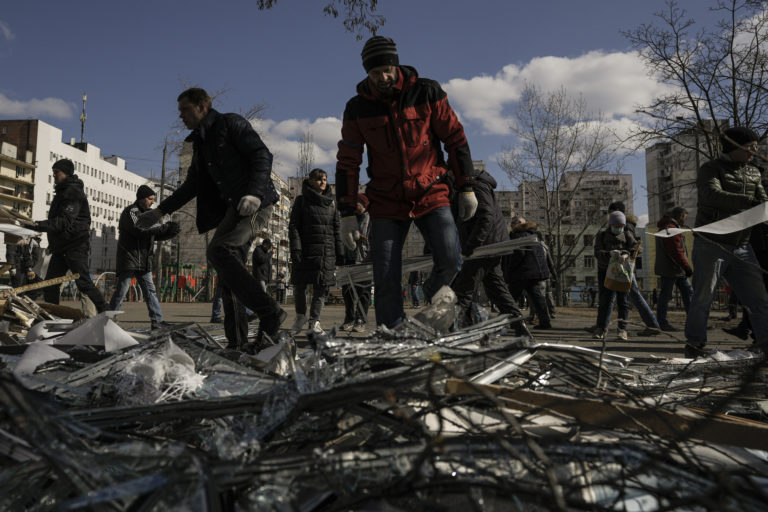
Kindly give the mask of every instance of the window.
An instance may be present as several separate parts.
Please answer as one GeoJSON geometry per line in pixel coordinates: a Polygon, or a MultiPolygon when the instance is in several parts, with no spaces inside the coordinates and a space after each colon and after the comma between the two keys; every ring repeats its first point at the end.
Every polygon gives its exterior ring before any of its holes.
{"type": "Polygon", "coordinates": [[[585,247],[592,247],[594,244],[594,235],[588,234],[590,235],[583,235],[583,242],[585,247]]]}
{"type": "Polygon", "coordinates": [[[576,240],[575,235],[569,234],[567,234],[563,236],[563,244],[566,246],[573,246],[576,244],[576,240]]]}
{"type": "Polygon", "coordinates": [[[585,255],[583,260],[584,264],[584,268],[590,268],[588,269],[594,268],[594,256],[589,255],[585,255]]]}

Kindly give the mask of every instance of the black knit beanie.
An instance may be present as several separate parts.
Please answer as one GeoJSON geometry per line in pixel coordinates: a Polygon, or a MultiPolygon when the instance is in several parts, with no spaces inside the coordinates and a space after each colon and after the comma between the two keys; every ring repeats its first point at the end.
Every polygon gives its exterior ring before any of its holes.
{"type": "Polygon", "coordinates": [[[368,72],[375,67],[388,65],[395,66],[399,66],[399,60],[395,43],[392,39],[381,36],[372,36],[365,44],[361,54],[365,71],[368,72]]]}
{"type": "Polygon", "coordinates": [[[759,138],[756,132],[749,128],[741,126],[726,128],[721,136],[722,153],[728,153],[748,143],[758,141],[759,138]]]}
{"type": "Polygon", "coordinates": [[[74,165],[72,161],[68,159],[60,159],[55,162],[52,166],[52,168],[60,171],[69,176],[73,175],[74,171],[74,165]]]}
{"type": "Polygon", "coordinates": [[[146,185],[142,185],[137,189],[136,196],[137,200],[145,199],[146,198],[157,194],[148,186],[146,185]]]}

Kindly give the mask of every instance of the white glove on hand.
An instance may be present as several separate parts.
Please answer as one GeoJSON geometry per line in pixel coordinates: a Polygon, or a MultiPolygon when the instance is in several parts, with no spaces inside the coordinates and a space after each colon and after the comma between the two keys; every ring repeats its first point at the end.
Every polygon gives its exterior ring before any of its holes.
{"type": "Polygon", "coordinates": [[[341,239],[344,245],[350,250],[354,250],[356,247],[356,241],[359,240],[361,235],[359,229],[359,225],[356,216],[347,216],[341,218],[340,227],[341,235],[341,239]]]}
{"type": "Polygon", "coordinates": [[[152,209],[145,212],[138,216],[136,223],[136,227],[140,229],[148,229],[161,222],[164,214],[161,210],[157,209],[152,209]]]}
{"type": "Polygon", "coordinates": [[[475,193],[471,190],[470,190],[460,192],[458,203],[458,210],[459,220],[464,221],[471,219],[474,216],[477,209],[478,203],[475,193]]]}
{"type": "Polygon", "coordinates": [[[256,196],[250,195],[246,195],[241,198],[238,204],[237,208],[238,212],[241,216],[250,216],[257,212],[261,204],[261,199],[256,196]]]}

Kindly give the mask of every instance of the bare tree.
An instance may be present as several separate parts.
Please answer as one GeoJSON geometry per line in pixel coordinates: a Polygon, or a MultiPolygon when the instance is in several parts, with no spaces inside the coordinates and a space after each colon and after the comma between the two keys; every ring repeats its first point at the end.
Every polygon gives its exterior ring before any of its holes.
{"type": "Polygon", "coordinates": [[[609,202],[622,195],[620,186],[604,184],[604,179],[590,180],[594,172],[620,168],[619,140],[603,121],[601,115],[589,113],[584,99],[570,97],[564,88],[545,94],[529,83],[524,90],[511,127],[517,139],[516,146],[506,148],[498,162],[522,195],[521,213],[528,218],[537,220],[541,231],[549,245],[558,275],[563,273],[584,250],[585,245],[576,243],[584,234],[593,233],[595,224],[600,225],[603,220],[603,212],[609,202]],[[591,190],[590,197],[604,198],[605,204],[587,203],[582,189],[588,180],[590,187],[605,187],[605,190],[591,190]]]}
{"type": "Polygon", "coordinates": [[[716,157],[719,150],[720,129],[726,126],[750,126],[764,138],[768,133],[768,13],[765,0],[717,0],[712,10],[720,13],[721,17],[713,27],[705,27],[694,33],[696,23],[673,0],[667,2],[666,10],[655,14],[658,20],[656,24],[644,24],[635,29],[624,33],[647,66],[651,75],[668,87],[666,92],[647,105],[638,106],[638,112],[645,114],[646,123],[633,131],[632,138],[640,147],[659,140],[670,140],[709,159],[716,157]]]}
{"type": "Polygon", "coordinates": [[[302,179],[306,178],[314,167],[314,143],[310,128],[307,128],[306,132],[302,134],[299,145],[298,160],[297,177],[302,179]]]}
{"type": "MultiPolygon", "coordinates": [[[[361,40],[365,34],[375,35],[378,29],[383,26],[386,21],[384,17],[376,13],[378,0],[329,0],[323,8],[324,14],[337,18],[342,17],[344,27],[348,31],[356,34],[356,39],[361,40]]],[[[257,5],[260,10],[270,9],[277,4],[277,0],[257,0],[257,5]]]]}

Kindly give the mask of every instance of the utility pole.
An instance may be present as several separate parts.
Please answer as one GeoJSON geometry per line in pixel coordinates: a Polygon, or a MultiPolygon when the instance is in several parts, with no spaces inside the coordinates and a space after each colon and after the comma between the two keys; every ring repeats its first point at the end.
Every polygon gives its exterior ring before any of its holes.
{"type": "Polygon", "coordinates": [[[82,98],[82,112],[80,116],[81,126],[81,132],[80,143],[82,144],[84,141],[84,132],[85,122],[87,118],[85,107],[87,97],[86,93],[83,93],[82,98]]]}

